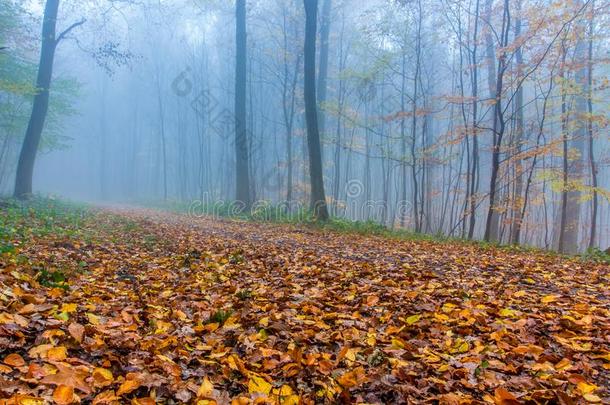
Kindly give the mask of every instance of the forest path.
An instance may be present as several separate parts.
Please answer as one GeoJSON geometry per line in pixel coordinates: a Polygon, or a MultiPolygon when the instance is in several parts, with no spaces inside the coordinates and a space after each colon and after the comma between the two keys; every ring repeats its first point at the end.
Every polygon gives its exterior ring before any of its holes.
{"type": "Polygon", "coordinates": [[[609,266],[538,253],[519,253],[469,244],[408,241],[322,231],[309,227],[206,218],[131,207],[105,207],[94,212],[72,238],[40,237],[21,249],[36,269],[42,262],[49,268],[77,267],[69,276],[67,289],[43,288],[30,278],[28,271],[10,264],[0,273],[4,296],[16,297],[4,314],[0,307],[0,351],[6,379],[0,378],[0,395],[14,392],[66,404],[78,397],[96,403],[157,403],[172,400],[184,403],[245,402],[266,397],[269,403],[398,403],[436,400],[446,403],[492,402],[503,404],[529,401],[606,401],[609,397],[610,343],[609,266]]]}
{"type": "MultiPolygon", "coordinates": [[[[235,292],[252,291],[255,302],[265,302],[245,316],[251,325],[265,315],[276,314],[286,338],[283,349],[293,340],[306,353],[325,353],[336,363],[341,373],[362,364],[370,381],[361,399],[371,402],[388,400],[379,396],[381,391],[392,397],[427,398],[461,388],[467,393],[487,391],[491,396],[499,386],[521,395],[529,392],[542,397],[550,395],[548,383],[541,384],[549,375],[538,373],[541,369],[560,379],[555,373],[578,372],[579,367],[592,373],[582,381],[594,380],[608,387],[608,374],[593,371],[585,353],[594,352],[609,359],[610,296],[608,267],[542,253],[513,252],[463,243],[442,243],[430,241],[402,241],[381,237],[321,231],[312,227],[221,219],[129,208],[117,213],[151,225],[153,232],[175,236],[180,252],[206,252],[228,259],[227,267],[232,276],[215,288],[222,297],[216,305],[236,307],[235,292]],[[385,369],[386,375],[371,365],[371,356],[381,349],[394,370],[385,369]],[[345,350],[353,350],[360,355],[342,364],[345,350]],[[480,368],[486,361],[495,364],[489,371],[480,368]],[[564,358],[571,360],[569,369],[562,370],[564,358]],[[429,378],[413,379],[426,373],[429,378]],[[461,375],[454,381],[449,375],[461,375]]],[[[289,379],[293,371],[276,373],[273,378],[289,379]]],[[[311,366],[323,371],[318,360],[311,359],[311,366]]],[[[342,392],[341,382],[328,392],[342,392]]],[[[597,359],[597,367],[610,366],[597,359]]],[[[310,374],[302,371],[296,374],[301,377],[310,374]]]]}

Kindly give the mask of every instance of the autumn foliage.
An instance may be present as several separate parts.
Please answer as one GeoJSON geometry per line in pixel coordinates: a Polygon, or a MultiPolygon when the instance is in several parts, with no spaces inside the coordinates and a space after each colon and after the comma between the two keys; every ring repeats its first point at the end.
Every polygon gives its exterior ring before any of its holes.
{"type": "Polygon", "coordinates": [[[28,211],[11,219],[8,209],[0,214],[4,224],[12,224],[11,248],[2,250],[0,267],[0,404],[84,403],[105,404],[142,404],[165,403],[224,404],[271,403],[275,404],[440,402],[449,404],[598,403],[610,400],[610,312],[609,267],[603,264],[539,253],[513,251],[455,242],[405,241],[319,231],[301,227],[198,218],[143,210],[86,211],[72,217],[28,211]],[[52,233],[38,231],[52,225],[52,233]]]}

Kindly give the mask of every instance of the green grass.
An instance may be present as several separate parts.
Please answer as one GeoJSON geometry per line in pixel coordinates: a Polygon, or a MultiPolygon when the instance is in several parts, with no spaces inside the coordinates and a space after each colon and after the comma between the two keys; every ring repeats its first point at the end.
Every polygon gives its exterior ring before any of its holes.
{"type": "MultiPolygon", "coordinates": [[[[311,212],[304,210],[289,212],[283,207],[264,202],[257,204],[253,210],[247,213],[237,212],[230,203],[198,204],[176,201],[150,202],[141,205],[165,211],[200,216],[210,216],[239,219],[248,221],[298,225],[320,231],[373,236],[405,241],[421,241],[441,243],[458,243],[483,248],[496,248],[513,253],[529,253],[568,257],[555,252],[522,245],[502,245],[439,235],[424,234],[402,229],[391,229],[374,221],[355,221],[334,217],[324,222],[317,222],[311,212]]],[[[12,199],[0,199],[0,254],[15,252],[14,240],[25,242],[31,238],[52,235],[69,239],[81,238],[90,242],[96,238],[90,227],[83,226],[93,213],[89,206],[59,199],[37,197],[27,201],[20,201],[12,199]]],[[[130,235],[141,231],[141,226],[135,221],[118,216],[111,223],[102,226],[108,226],[108,231],[121,229],[125,235],[130,235]]],[[[577,256],[584,261],[610,264],[610,255],[598,249],[594,249],[577,256]]],[[[161,242],[152,235],[143,235],[142,240],[148,249],[161,242]]]]}
{"type": "MultiPolygon", "coordinates": [[[[251,212],[236,214],[230,203],[199,204],[194,208],[192,203],[173,201],[158,203],[146,203],[149,207],[171,212],[193,214],[200,216],[208,216],[237,219],[256,222],[267,222],[279,224],[289,224],[303,226],[316,230],[348,234],[355,234],[367,236],[374,236],[403,241],[420,241],[440,243],[457,243],[487,249],[493,248],[516,254],[537,254],[569,258],[574,258],[575,256],[564,255],[554,251],[525,245],[503,244],[436,234],[417,233],[407,229],[392,229],[374,221],[357,221],[337,217],[333,217],[324,222],[318,222],[310,211],[304,210],[290,212],[270,203],[259,203],[251,212]]],[[[595,249],[576,256],[584,261],[591,261],[610,264],[610,256],[599,249],[595,249]]]]}
{"type": "Polygon", "coordinates": [[[43,237],[50,235],[71,239],[83,236],[83,223],[90,214],[89,209],[84,205],[56,199],[36,197],[30,200],[22,201],[11,199],[0,199],[1,208],[0,213],[0,252],[10,250],[14,240],[26,241],[32,238],[43,237]]]}

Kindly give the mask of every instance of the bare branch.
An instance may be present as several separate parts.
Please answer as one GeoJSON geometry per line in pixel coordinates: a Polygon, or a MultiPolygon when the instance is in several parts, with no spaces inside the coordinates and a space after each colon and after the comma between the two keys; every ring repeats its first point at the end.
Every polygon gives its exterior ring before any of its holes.
{"type": "Polygon", "coordinates": [[[82,25],[87,21],[84,17],[83,19],[79,21],[74,23],[58,35],[58,36],[55,42],[55,45],[58,45],[66,36],[68,34],[74,29],[82,25]]]}

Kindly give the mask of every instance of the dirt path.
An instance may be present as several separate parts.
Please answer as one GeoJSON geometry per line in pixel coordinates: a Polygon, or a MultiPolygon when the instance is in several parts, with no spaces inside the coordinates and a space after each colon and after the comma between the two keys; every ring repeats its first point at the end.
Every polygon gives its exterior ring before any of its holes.
{"type": "MultiPolygon", "coordinates": [[[[33,281],[29,292],[10,287],[14,302],[0,316],[0,341],[5,345],[0,356],[16,353],[25,361],[22,366],[7,365],[3,378],[0,373],[0,392],[50,399],[60,386],[71,387],[82,401],[101,403],[145,403],[175,401],[184,403],[206,401],[246,403],[253,400],[274,403],[395,403],[440,401],[446,403],[556,401],[563,403],[607,400],[610,368],[610,316],[609,269],[605,266],[537,254],[520,254],[456,243],[415,242],[321,232],[299,227],[201,218],[140,209],[114,208],[98,213],[89,226],[98,238],[92,242],[43,240],[23,250],[36,260],[57,263],[86,262],[87,271],[71,278],[68,292],[38,287],[33,281]]],[[[7,286],[10,275],[3,270],[1,281],[7,286]]]]}

